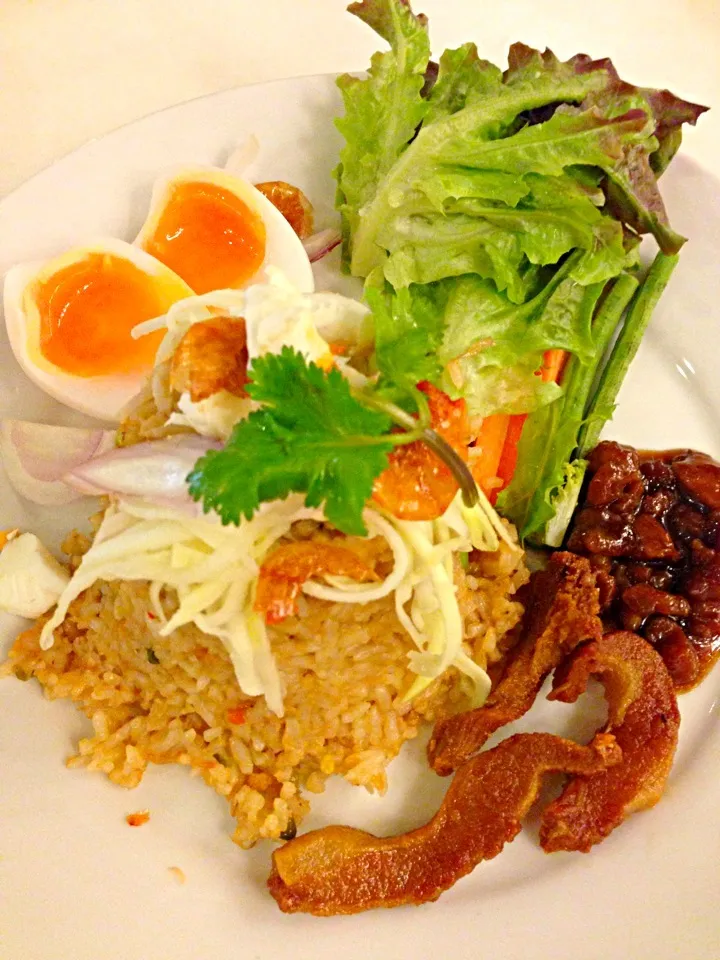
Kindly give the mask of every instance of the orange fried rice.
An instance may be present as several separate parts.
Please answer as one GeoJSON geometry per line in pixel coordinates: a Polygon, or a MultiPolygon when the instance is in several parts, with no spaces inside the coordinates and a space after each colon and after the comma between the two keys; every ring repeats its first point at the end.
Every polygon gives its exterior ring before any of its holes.
{"type": "MultiPolygon", "coordinates": [[[[105,773],[116,784],[130,789],[140,782],[149,763],[178,763],[188,767],[226,800],[237,823],[232,839],[245,848],[262,838],[289,838],[309,810],[309,795],[323,791],[326,779],[334,773],[371,791],[385,791],[387,765],[423,723],[468,707],[465,680],[452,668],[410,704],[402,699],[412,680],[407,658],[413,643],[397,619],[392,596],[365,605],[333,603],[302,596],[297,615],[268,630],[285,691],[283,718],[271,713],[262,697],[249,698],[240,691],[229,656],[221,642],[190,624],[161,637],[145,582],[96,582],[74,602],[49,651],[39,649],[40,621],[17,639],[0,674],[37,679],[49,698],[70,698],[92,720],[93,736],[81,740],[67,765],[105,773]]],[[[475,554],[466,571],[456,562],[455,580],[465,628],[465,651],[483,666],[499,660],[523,611],[515,592],[529,578],[522,554],[502,544],[495,554],[475,554]]],[[[90,542],[77,533],[64,544],[73,567],[90,542]]],[[[162,600],[167,613],[173,610],[171,591],[162,600]]]]}

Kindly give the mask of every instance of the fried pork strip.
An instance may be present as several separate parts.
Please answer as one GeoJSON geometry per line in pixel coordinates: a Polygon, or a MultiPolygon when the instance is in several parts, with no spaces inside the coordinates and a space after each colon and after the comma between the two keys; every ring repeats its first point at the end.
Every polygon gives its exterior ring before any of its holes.
{"type": "Polygon", "coordinates": [[[602,625],[599,616],[600,605],[595,576],[587,559],[565,552],[557,552],[552,555],[546,570],[535,574],[531,582],[531,591],[523,623],[523,638],[513,652],[505,673],[483,707],[447,718],[437,723],[428,747],[428,758],[433,769],[441,775],[447,775],[476,753],[496,730],[520,717],[530,709],[546,677],[578,644],[589,639],[599,639],[602,634],[602,625]]]}
{"type": "Polygon", "coordinates": [[[223,389],[237,397],[246,397],[248,356],[246,342],[246,329],[244,320],[227,317],[217,317],[191,326],[181,340],[172,358],[170,370],[170,385],[179,393],[188,392],[193,402],[203,401],[223,389]]]}
{"type": "Polygon", "coordinates": [[[517,734],[465,764],[456,774],[437,814],[423,827],[395,837],[378,838],[366,832],[342,826],[332,826],[297,837],[274,852],[272,871],[268,881],[269,890],[283,912],[305,912],[321,916],[356,913],[370,909],[433,901],[481,862],[495,857],[521,830],[521,821],[538,796],[544,773],[557,772],[594,775],[622,758],[612,735],[600,734],[588,748],[547,733],[517,734]]]}
{"type": "Polygon", "coordinates": [[[545,851],[589,851],[591,846],[601,841],[631,813],[654,805],[661,797],[672,765],[677,744],[680,718],[672,679],[660,655],[643,639],[632,632],[614,632],[579,648],[557,672],[550,699],[573,703],[583,693],[590,677],[595,676],[604,684],[609,707],[609,721],[602,732],[613,735],[622,751],[622,763],[591,776],[578,776],[570,781],[560,796],[546,808],[542,817],[540,839],[545,851]]]}

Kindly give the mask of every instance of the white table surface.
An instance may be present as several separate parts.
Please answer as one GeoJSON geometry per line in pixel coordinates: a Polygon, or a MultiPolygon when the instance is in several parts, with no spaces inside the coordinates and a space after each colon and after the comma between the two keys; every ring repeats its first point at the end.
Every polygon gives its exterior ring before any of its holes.
{"type": "MultiPolygon", "coordinates": [[[[2,0],[0,7],[0,196],[80,143],[165,106],[233,86],[287,76],[363,68],[376,44],[372,33],[344,12],[344,0],[2,0]]],[[[512,40],[522,39],[535,45],[550,45],[565,58],[582,48],[599,58],[610,48],[622,74],[647,84],[667,85],[686,96],[720,105],[720,2],[714,0],[455,0],[425,0],[421,7],[430,17],[434,49],[476,38],[483,54],[498,60],[512,40]]],[[[712,128],[719,119],[707,119],[687,140],[687,150],[701,160],[712,159],[712,128]]]]}

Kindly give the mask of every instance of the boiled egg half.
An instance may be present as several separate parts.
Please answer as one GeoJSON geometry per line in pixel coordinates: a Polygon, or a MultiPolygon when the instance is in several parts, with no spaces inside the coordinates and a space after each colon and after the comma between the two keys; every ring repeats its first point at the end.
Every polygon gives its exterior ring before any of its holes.
{"type": "Polygon", "coordinates": [[[259,190],[240,178],[214,167],[181,167],[161,177],[153,188],[149,214],[133,245],[113,238],[79,247],[45,263],[21,264],[7,272],[4,289],[5,318],[12,350],[26,375],[56,400],[80,412],[107,421],[119,420],[131,399],[144,387],[154,363],[161,334],[133,339],[129,332],[144,321],[164,315],[173,304],[193,295],[263,283],[270,267],[278,268],[299,291],[313,292],[314,284],[311,264],[300,239],[282,214],[259,190]]]}
{"type": "Polygon", "coordinates": [[[10,345],[19,364],[28,377],[57,401],[90,416],[109,421],[121,419],[123,409],[142,387],[152,367],[160,335],[134,340],[129,333],[138,323],[166,313],[173,304],[194,294],[192,288],[169,268],[138,247],[115,239],[106,239],[75,249],[49,261],[24,264],[11,268],[4,280],[4,312],[10,345]]]}
{"type": "Polygon", "coordinates": [[[221,289],[235,289],[263,282],[267,266],[279,268],[293,286],[304,292],[313,292],[314,283],[311,265],[301,241],[283,215],[262,193],[246,181],[216,167],[181,167],[160,178],[154,186],[149,214],[134,243],[165,264],[186,281],[198,295],[221,289]]]}

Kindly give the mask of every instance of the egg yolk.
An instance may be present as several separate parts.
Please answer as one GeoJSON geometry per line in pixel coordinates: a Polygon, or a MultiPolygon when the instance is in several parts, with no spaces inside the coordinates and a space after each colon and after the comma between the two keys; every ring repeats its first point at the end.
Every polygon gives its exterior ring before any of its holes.
{"type": "Polygon", "coordinates": [[[140,322],[162,315],[168,308],[167,298],[160,295],[157,281],[130,262],[114,255],[103,253],[91,253],[82,259],[63,268],[35,286],[31,294],[40,315],[39,350],[48,361],[68,373],[84,377],[141,372],[152,367],[156,351],[162,336],[160,332],[135,340],[130,335],[131,329],[140,322]]]}
{"type": "Polygon", "coordinates": [[[212,183],[200,182],[186,182],[174,186],[153,234],[143,245],[146,250],[177,273],[198,294],[243,285],[258,271],[265,257],[265,226],[262,218],[236,195],[212,183]]]}

